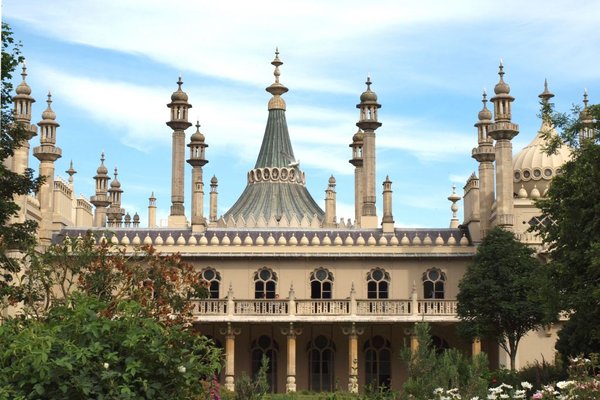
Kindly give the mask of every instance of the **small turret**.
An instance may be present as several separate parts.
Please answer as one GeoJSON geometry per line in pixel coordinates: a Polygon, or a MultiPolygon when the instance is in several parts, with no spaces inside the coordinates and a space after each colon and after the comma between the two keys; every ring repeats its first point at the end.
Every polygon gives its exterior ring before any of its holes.
{"type": "Polygon", "coordinates": [[[157,227],[156,218],[156,196],[155,198],[154,193],[153,191],[150,197],[149,196],[148,217],[148,226],[149,228],[153,228],[157,227]]]}
{"type": "Polygon", "coordinates": [[[392,212],[392,182],[387,175],[383,185],[383,216],[381,226],[382,224],[383,233],[394,233],[394,220],[392,212]]]}
{"type": "Polygon", "coordinates": [[[580,143],[585,140],[591,140],[595,138],[597,134],[594,127],[593,118],[589,110],[588,105],[589,102],[588,97],[588,93],[587,89],[584,89],[583,99],[584,107],[579,116],[582,128],[579,134],[579,139],[580,143]]]}
{"type": "Polygon", "coordinates": [[[196,126],[196,132],[191,137],[188,146],[190,149],[190,157],[187,161],[192,167],[192,200],[191,204],[192,214],[192,230],[200,232],[206,230],[206,220],[203,215],[204,186],[203,181],[203,174],[202,167],[208,163],[205,157],[205,150],[208,146],[205,142],[205,136],[199,131],[200,125],[198,120],[196,126]]]}
{"type": "Polygon", "coordinates": [[[121,208],[121,202],[123,190],[121,188],[121,184],[118,180],[118,171],[115,166],[114,173],[114,178],[111,183],[108,193],[110,200],[111,204],[107,212],[109,226],[114,227],[120,227],[122,222],[123,215],[125,214],[125,210],[121,208]]]}
{"type": "Polygon", "coordinates": [[[458,206],[456,203],[462,198],[456,192],[456,187],[454,184],[452,187],[452,192],[450,196],[448,196],[448,200],[452,202],[451,209],[452,213],[452,217],[450,223],[450,228],[458,228],[459,224],[459,221],[457,217],[458,206]]]}
{"type": "Polygon", "coordinates": [[[336,185],[336,181],[332,174],[328,182],[328,187],[326,191],[325,206],[325,215],[323,225],[324,228],[331,228],[337,226],[336,219],[336,193],[335,189],[336,185]]]}
{"type": "Polygon", "coordinates": [[[94,178],[96,185],[95,195],[91,197],[90,202],[95,206],[94,221],[94,227],[106,227],[106,209],[110,204],[110,200],[108,196],[108,182],[110,178],[108,175],[108,170],[104,164],[105,158],[104,152],[101,152],[101,165],[97,168],[97,172],[94,178]]]}
{"type": "Polygon", "coordinates": [[[209,216],[209,222],[212,224],[216,224],[217,220],[217,211],[218,191],[217,193],[218,185],[218,180],[215,175],[211,178],[210,187],[210,193],[209,216]]]}

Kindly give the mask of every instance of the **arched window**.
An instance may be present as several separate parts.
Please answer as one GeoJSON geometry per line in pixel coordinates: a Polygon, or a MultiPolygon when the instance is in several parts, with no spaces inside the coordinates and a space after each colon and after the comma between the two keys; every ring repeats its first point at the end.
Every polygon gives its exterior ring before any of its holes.
{"type": "Polygon", "coordinates": [[[440,269],[436,268],[432,268],[423,273],[422,281],[423,279],[424,297],[426,299],[444,299],[445,295],[445,287],[446,275],[440,269]]]}
{"type": "Polygon", "coordinates": [[[330,392],[334,391],[334,366],[335,344],[323,335],[319,335],[309,343],[307,348],[309,357],[309,390],[317,392],[330,392]]]}
{"type": "Polygon", "coordinates": [[[269,268],[264,267],[257,271],[254,275],[255,287],[255,299],[274,299],[276,295],[277,274],[269,268]]]}
{"type": "Polygon", "coordinates": [[[373,268],[367,275],[367,293],[369,299],[385,299],[389,298],[389,288],[390,278],[389,274],[384,269],[380,268],[373,268]]]}
{"type": "Polygon", "coordinates": [[[267,358],[268,363],[267,372],[267,379],[270,391],[274,393],[277,392],[277,357],[279,350],[278,344],[268,336],[262,334],[258,339],[253,341],[251,347],[252,361],[252,373],[255,380],[262,363],[263,356],[267,358]]]}
{"type": "Polygon", "coordinates": [[[219,299],[219,290],[221,278],[220,273],[213,268],[209,267],[201,270],[201,279],[207,283],[209,294],[209,298],[214,299],[219,299]]]}
{"type": "Polygon", "coordinates": [[[310,274],[311,288],[311,299],[331,299],[332,297],[333,274],[327,269],[323,268],[319,268],[314,271],[310,274]]]}
{"type": "Polygon", "coordinates": [[[391,345],[389,341],[380,336],[375,336],[365,342],[364,346],[365,356],[365,384],[370,385],[375,389],[380,387],[391,388],[391,345]]]}

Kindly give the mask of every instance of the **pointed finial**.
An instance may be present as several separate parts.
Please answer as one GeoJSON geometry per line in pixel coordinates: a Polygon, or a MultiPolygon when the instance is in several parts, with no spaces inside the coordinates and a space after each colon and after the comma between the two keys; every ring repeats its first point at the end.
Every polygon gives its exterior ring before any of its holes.
{"type": "Polygon", "coordinates": [[[487,101],[487,91],[485,87],[483,89],[482,95],[484,100],[487,101]]]}
{"type": "Polygon", "coordinates": [[[589,103],[588,96],[588,92],[586,87],[584,90],[583,98],[584,108],[587,108],[588,106],[588,101],[589,103]]]}
{"type": "Polygon", "coordinates": [[[482,98],[483,108],[486,109],[487,107],[487,93],[485,88],[483,89],[482,98]]]}
{"type": "Polygon", "coordinates": [[[47,97],[47,101],[46,101],[48,105],[48,109],[52,108],[51,107],[52,100],[52,96],[51,91],[49,91],[47,97]]]}
{"type": "Polygon", "coordinates": [[[553,96],[554,98],[554,94],[550,92],[548,88],[548,84],[547,79],[545,79],[544,84],[544,91],[540,94],[537,96],[544,102],[548,102],[553,96]]]}
{"type": "Polygon", "coordinates": [[[181,87],[183,83],[181,73],[178,78],[178,81],[176,82],[178,85],[178,90],[181,90],[181,87]]]}
{"type": "Polygon", "coordinates": [[[23,60],[22,65],[22,74],[21,72],[22,80],[25,81],[26,79],[27,73],[27,69],[25,60],[23,60]]]}
{"type": "Polygon", "coordinates": [[[365,83],[367,86],[367,90],[371,90],[370,87],[372,83],[371,80],[370,74],[368,74],[367,77],[367,79],[365,83]]]}
{"type": "Polygon", "coordinates": [[[503,80],[504,71],[503,70],[503,60],[501,59],[500,58],[499,71],[498,73],[500,77],[500,80],[503,80]]]}
{"type": "Polygon", "coordinates": [[[195,126],[196,126],[196,127],[198,131],[200,127],[201,126],[199,122],[199,120],[197,120],[197,122],[195,126]]]}
{"type": "Polygon", "coordinates": [[[114,175],[116,181],[118,174],[118,170],[116,166],[115,166],[114,171],[114,175]]]}

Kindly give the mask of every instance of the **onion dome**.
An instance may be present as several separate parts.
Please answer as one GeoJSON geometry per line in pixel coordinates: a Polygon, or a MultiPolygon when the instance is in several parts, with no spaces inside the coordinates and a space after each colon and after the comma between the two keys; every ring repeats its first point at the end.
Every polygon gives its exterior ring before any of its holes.
{"type": "Polygon", "coordinates": [[[364,137],[364,133],[361,129],[357,129],[359,130],[353,135],[352,140],[355,143],[359,142],[363,142],[364,137]]]}
{"type": "Polygon", "coordinates": [[[214,174],[213,177],[212,177],[210,182],[211,182],[212,185],[216,185],[218,184],[218,180],[216,176],[214,174]]]}
{"type": "Polygon", "coordinates": [[[52,97],[51,92],[48,92],[48,96],[47,103],[48,105],[46,109],[42,114],[42,119],[44,120],[43,122],[55,121],[56,117],[56,113],[51,109],[52,97]]]}
{"type": "Polygon", "coordinates": [[[521,187],[518,192],[518,198],[526,198],[528,197],[526,189],[525,189],[523,184],[521,184],[521,187]]]}
{"type": "Polygon", "coordinates": [[[201,126],[197,120],[196,129],[197,127],[196,132],[195,132],[191,135],[190,140],[192,142],[205,142],[205,137],[199,130],[200,126],[201,126]]]}
{"type": "Polygon", "coordinates": [[[101,163],[97,170],[97,175],[106,175],[108,172],[108,170],[104,164],[105,159],[105,155],[103,151],[101,154],[101,163]]]}
{"type": "Polygon", "coordinates": [[[336,184],[336,180],[334,176],[332,175],[331,175],[328,181],[328,182],[330,185],[334,185],[336,184]]]}
{"type": "Polygon", "coordinates": [[[133,220],[134,224],[139,224],[140,220],[140,217],[137,212],[136,212],[133,217],[133,220]]]}
{"type": "Polygon", "coordinates": [[[495,86],[494,91],[496,95],[505,94],[509,94],[510,92],[510,88],[508,84],[504,82],[503,78],[504,74],[503,68],[503,64],[502,60],[500,60],[499,71],[500,80],[499,81],[495,86]]]}
{"type": "Polygon", "coordinates": [[[478,113],[478,119],[481,121],[491,121],[492,119],[492,113],[487,107],[487,94],[485,88],[482,95],[482,100],[483,106],[482,110],[478,113]]]}
{"type": "MultiPolygon", "coordinates": [[[[556,153],[549,155],[544,151],[548,144],[548,138],[557,135],[555,128],[549,122],[547,118],[542,117],[542,124],[537,134],[531,143],[521,150],[513,159],[513,166],[514,174],[513,178],[514,186],[514,192],[519,194],[521,187],[525,189],[530,198],[539,197],[541,192],[545,193],[550,181],[555,175],[560,167],[571,158],[571,150],[568,146],[564,145],[557,149],[556,153]]],[[[548,90],[547,83],[545,83],[545,88],[543,93],[539,95],[542,101],[547,101],[554,95],[548,90]]]]}
{"type": "Polygon", "coordinates": [[[183,91],[182,91],[181,87],[183,83],[181,75],[176,83],[178,84],[178,89],[174,92],[173,92],[171,96],[171,100],[174,102],[179,101],[187,102],[188,100],[188,95],[183,91]]]}
{"type": "Polygon", "coordinates": [[[120,189],[121,187],[121,185],[117,178],[118,174],[117,168],[115,166],[114,173],[114,178],[111,183],[111,185],[110,185],[112,189],[120,189]]]}
{"type": "Polygon", "coordinates": [[[367,90],[361,94],[360,99],[361,103],[376,103],[377,101],[377,96],[375,92],[371,90],[370,86],[372,84],[370,76],[368,76],[366,82],[365,82],[367,86],[367,90]]]}
{"type": "Polygon", "coordinates": [[[22,67],[22,72],[21,74],[22,78],[22,82],[17,86],[16,90],[16,94],[22,96],[30,96],[32,91],[28,84],[26,82],[27,70],[25,62],[23,60],[22,67]]]}

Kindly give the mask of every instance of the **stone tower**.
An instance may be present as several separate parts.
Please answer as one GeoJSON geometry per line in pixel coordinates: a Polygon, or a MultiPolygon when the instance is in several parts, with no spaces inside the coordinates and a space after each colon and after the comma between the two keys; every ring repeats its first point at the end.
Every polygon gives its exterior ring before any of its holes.
{"type": "Polygon", "coordinates": [[[353,136],[352,143],[348,146],[352,148],[352,157],[349,161],[355,168],[354,176],[355,180],[354,185],[355,209],[355,222],[356,226],[360,226],[362,211],[362,204],[364,195],[363,182],[364,184],[363,169],[363,148],[364,132],[359,128],[357,132],[353,136]]]}
{"type": "Polygon", "coordinates": [[[102,153],[100,158],[101,162],[100,166],[97,168],[97,172],[94,178],[96,185],[95,195],[91,197],[90,202],[95,206],[94,221],[94,227],[105,227],[106,223],[107,207],[111,204],[108,194],[108,182],[110,178],[108,175],[108,170],[104,164],[106,154],[102,153]]]}
{"type": "Polygon", "coordinates": [[[494,89],[495,95],[491,100],[494,105],[494,123],[489,127],[488,134],[492,139],[496,140],[495,149],[496,173],[496,214],[495,225],[501,226],[511,230],[514,225],[513,204],[513,171],[512,144],[511,140],[519,133],[519,129],[518,125],[511,122],[511,106],[514,99],[510,94],[510,87],[503,79],[504,74],[502,61],[500,62],[499,69],[499,73],[500,79],[494,89]]]}
{"type": "Polygon", "coordinates": [[[183,83],[180,76],[177,83],[179,88],[171,95],[171,102],[167,106],[171,109],[170,120],[166,124],[173,129],[172,140],[172,184],[171,197],[172,203],[170,213],[168,220],[168,226],[174,228],[180,228],[187,227],[184,205],[184,177],[185,155],[185,130],[193,124],[188,122],[188,110],[192,105],[188,103],[188,95],[182,91],[181,87],[183,83]]]}
{"type": "Polygon", "coordinates": [[[484,89],[482,101],[483,107],[478,116],[478,121],[473,125],[477,128],[478,136],[478,146],[472,150],[472,156],[479,164],[479,204],[474,206],[479,207],[480,227],[480,238],[483,238],[489,229],[490,225],[491,212],[491,208],[494,201],[494,167],[495,153],[493,144],[493,140],[489,135],[489,130],[492,123],[492,113],[487,107],[487,95],[484,89]]]}
{"type": "Polygon", "coordinates": [[[61,149],[56,146],[56,130],[59,125],[56,121],[56,113],[51,109],[52,97],[49,91],[47,102],[48,106],[42,114],[42,120],[37,124],[40,128],[40,146],[34,148],[33,154],[40,162],[39,172],[45,179],[39,190],[39,199],[41,215],[41,220],[39,234],[41,243],[45,245],[50,243],[52,235],[53,213],[54,212],[53,203],[54,178],[55,168],[54,162],[61,157],[62,153],[61,149]]]}
{"type": "Polygon", "coordinates": [[[360,228],[378,228],[378,223],[376,208],[375,180],[376,178],[376,159],[375,130],[382,125],[378,120],[378,109],[382,107],[377,102],[377,94],[370,89],[372,83],[369,76],[366,82],[367,90],[360,95],[360,103],[356,106],[360,111],[359,120],[356,124],[363,132],[363,151],[362,155],[363,163],[363,193],[362,210],[360,224],[360,228]]]}
{"type": "Polygon", "coordinates": [[[203,172],[202,167],[208,163],[205,156],[205,150],[208,146],[205,142],[205,136],[199,131],[200,125],[197,121],[196,128],[196,132],[191,137],[188,146],[190,149],[190,157],[187,161],[192,167],[192,188],[191,209],[192,213],[191,222],[193,231],[202,232],[206,230],[207,222],[203,214],[204,200],[204,193],[203,172]]]}

